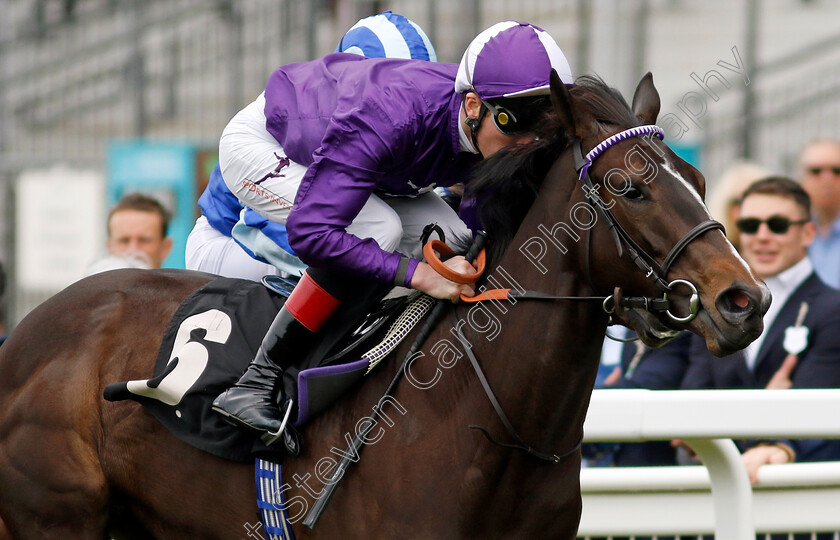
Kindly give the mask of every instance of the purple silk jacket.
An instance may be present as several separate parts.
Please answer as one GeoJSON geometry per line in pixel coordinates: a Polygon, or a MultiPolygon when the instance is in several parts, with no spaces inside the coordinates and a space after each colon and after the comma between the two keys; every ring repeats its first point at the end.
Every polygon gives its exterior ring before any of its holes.
{"type": "MultiPolygon", "coordinates": [[[[302,261],[308,265],[386,283],[394,283],[401,255],[381,250],[374,239],[361,239],[345,231],[372,194],[383,196],[414,196],[434,188],[467,181],[470,170],[481,157],[460,150],[458,125],[461,96],[453,91],[457,65],[398,59],[368,59],[349,54],[333,54],[314,61],[283,66],[272,74],[266,86],[266,127],[293,161],[308,166],[286,224],[290,244],[302,261]]],[[[404,282],[408,286],[418,261],[412,259],[404,282]]]]}

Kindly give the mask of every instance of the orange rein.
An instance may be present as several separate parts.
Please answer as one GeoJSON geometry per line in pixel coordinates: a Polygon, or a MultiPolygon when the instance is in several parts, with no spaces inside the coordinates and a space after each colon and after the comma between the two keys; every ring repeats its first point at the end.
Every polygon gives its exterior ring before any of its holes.
{"type": "MultiPolygon", "coordinates": [[[[486,254],[483,248],[476,257],[477,271],[472,274],[464,274],[453,271],[442,262],[438,254],[447,258],[455,254],[451,247],[439,240],[431,240],[424,245],[423,252],[427,263],[437,272],[448,280],[461,284],[472,284],[478,281],[484,273],[486,264],[486,254]]],[[[488,300],[499,300],[507,298],[509,289],[492,289],[472,297],[460,296],[461,301],[473,303],[488,300]]]]}

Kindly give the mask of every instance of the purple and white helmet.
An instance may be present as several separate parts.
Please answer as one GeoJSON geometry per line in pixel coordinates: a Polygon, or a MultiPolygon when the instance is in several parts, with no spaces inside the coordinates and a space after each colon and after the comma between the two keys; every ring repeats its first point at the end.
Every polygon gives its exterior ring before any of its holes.
{"type": "Polygon", "coordinates": [[[556,70],[561,80],[568,85],[574,83],[570,67],[564,54],[555,41],[547,32],[531,24],[512,21],[505,21],[493,25],[482,32],[471,42],[461,60],[455,83],[455,91],[459,93],[473,91],[483,100],[491,100],[499,98],[511,98],[550,94],[549,84],[551,69],[556,70]]]}

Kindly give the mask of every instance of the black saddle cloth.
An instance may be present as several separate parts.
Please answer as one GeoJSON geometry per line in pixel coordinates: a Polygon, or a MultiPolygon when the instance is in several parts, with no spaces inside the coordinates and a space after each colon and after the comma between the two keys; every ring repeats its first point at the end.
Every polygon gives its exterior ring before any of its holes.
{"type": "MultiPolygon", "coordinates": [[[[250,363],[274,317],[285,301],[284,295],[259,283],[239,279],[217,278],[194,292],[181,304],[167,327],[155,364],[154,372],[149,379],[114,383],[105,387],[104,396],[109,402],[130,399],[138,402],[182,441],[217,456],[234,461],[251,462],[254,455],[274,460],[282,458],[280,450],[265,446],[257,435],[229,425],[211,410],[212,402],[221,392],[235,383],[250,363]]],[[[386,289],[359,291],[359,297],[344,304],[319,333],[317,344],[309,354],[284,373],[284,391],[296,400],[294,424],[299,427],[328,407],[338,397],[362,378],[369,362],[360,356],[384,332],[405,299],[379,301],[386,289]],[[359,321],[373,307],[372,313],[359,328],[359,321]]]]}

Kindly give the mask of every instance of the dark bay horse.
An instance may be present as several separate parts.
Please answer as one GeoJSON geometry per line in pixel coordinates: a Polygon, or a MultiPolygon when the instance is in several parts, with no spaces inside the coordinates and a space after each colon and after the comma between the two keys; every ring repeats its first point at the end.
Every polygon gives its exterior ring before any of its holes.
{"type": "MultiPolygon", "coordinates": [[[[485,196],[482,214],[491,239],[485,283],[561,296],[599,297],[605,301],[533,301],[514,298],[473,305],[458,304],[435,328],[392,397],[399,406],[387,409],[358,463],[349,469],[317,526],[310,531],[299,524],[336,460],[332,448],[342,449],[384,391],[399,362],[392,359],[305,428],[305,454],[284,464],[288,503],[297,537],[335,539],[575,538],[581,510],[578,447],[610,311],[655,346],[684,328],[704,336],[711,351],[721,355],[744,347],[759,335],[770,296],[717,228],[709,223],[701,174],[670,151],[658,138],[625,130],[656,122],[660,99],[649,75],[636,89],[632,107],[598,80],[584,79],[568,89],[553,78],[551,131],[534,143],[491,159],[474,183],[485,196]],[[559,456],[549,464],[516,448],[498,446],[469,425],[481,426],[499,442],[513,442],[464,353],[470,347],[504,411],[523,441],[540,451],[559,456]],[[645,310],[639,298],[661,303],[662,279],[668,282],[669,309],[645,310]],[[580,160],[607,139],[611,141],[587,167],[580,160]],[[695,286],[695,310],[688,307],[695,286]]],[[[258,524],[252,465],[227,462],[181,443],[135,402],[106,403],[101,396],[107,383],[149,378],[165,327],[182,300],[212,277],[188,272],[123,270],[81,280],[27,315],[0,350],[0,516],[14,539],[190,538],[243,539],[258,524]]],[[[402,359],[410,338],[396,355],[402,359]]]]}

